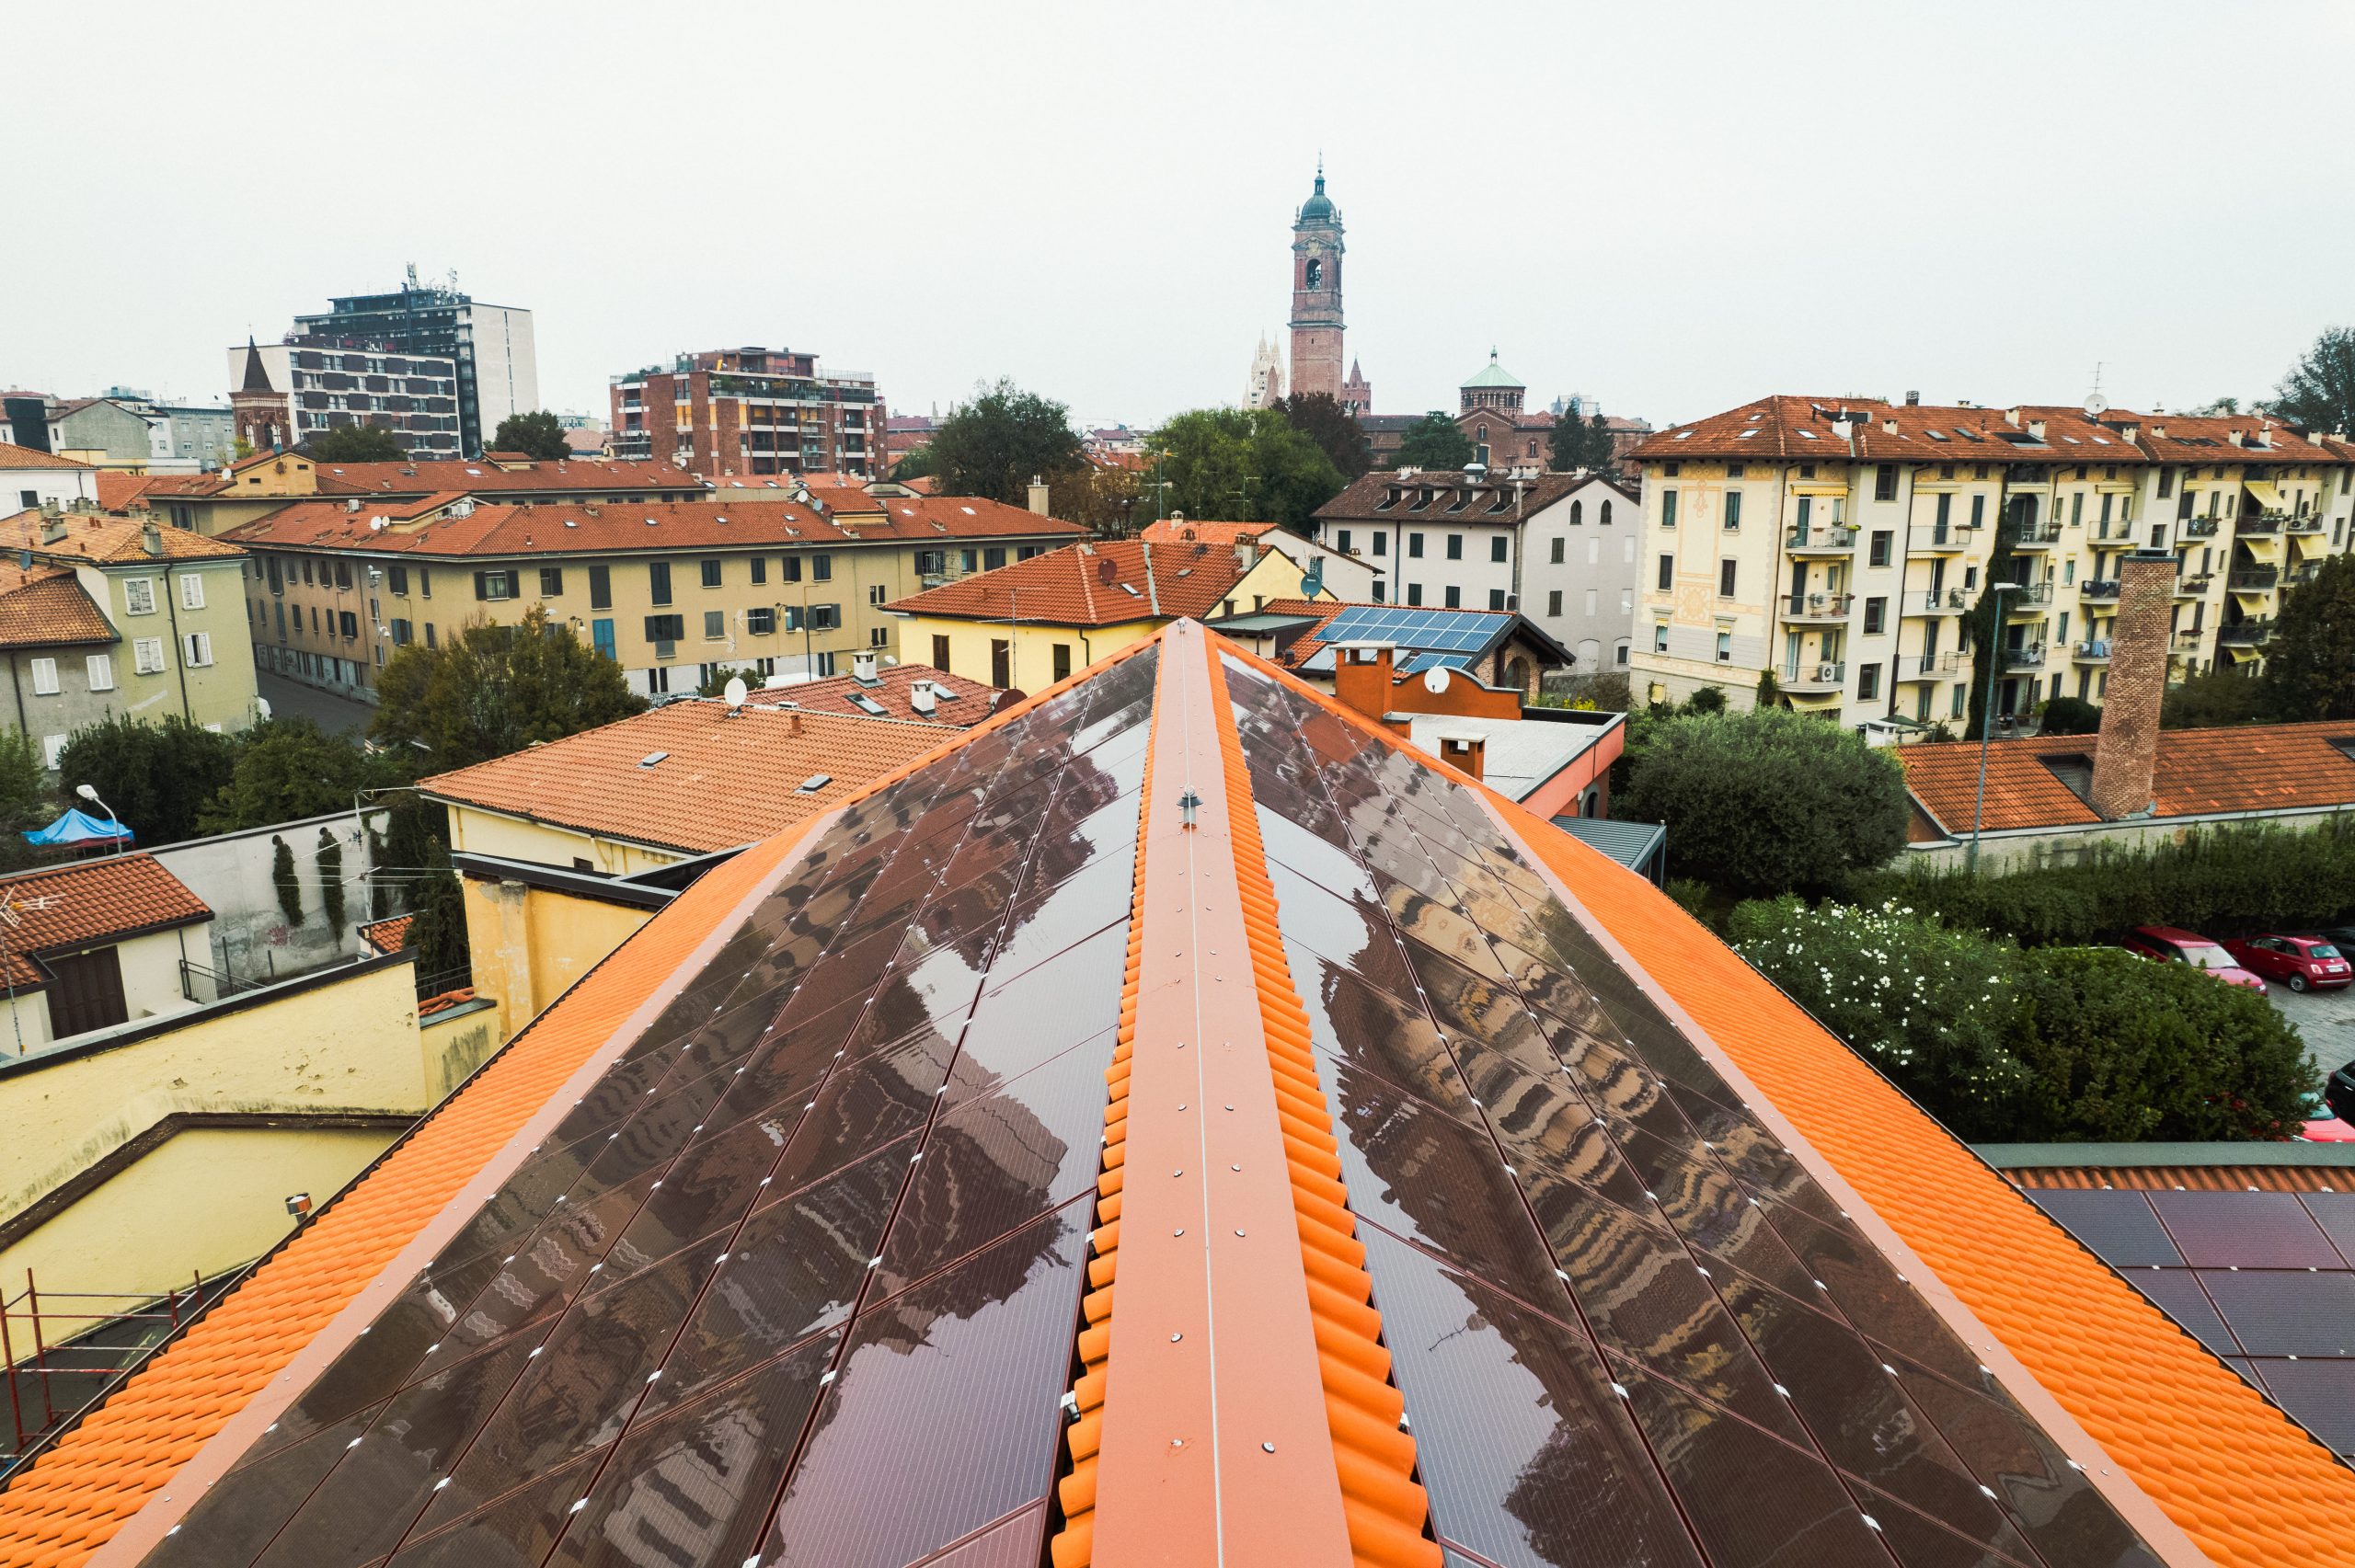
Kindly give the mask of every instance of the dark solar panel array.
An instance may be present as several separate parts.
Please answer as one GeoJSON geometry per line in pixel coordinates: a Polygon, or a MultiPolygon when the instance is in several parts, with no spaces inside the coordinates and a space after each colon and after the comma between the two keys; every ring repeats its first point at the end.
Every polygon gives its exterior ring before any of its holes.
{"type": "Polygon", "coordinates": [[[1394,644],[1401,652],[1400,673],[1414,673],[1442,664],[1453,668],[1468,668],[1499,635],[1502,624],[1496,613],[1402,606],[1356,606],[1340,611],[1316,634],[1323,646],[1304,662],[1302,668],[1327,673],[1334,668],[1334,647],[1349,642],[1377,641],[1394,644]]]}
{"type": "Polygon", "coordinates": [[[2029,1189],[2028,1196],[2210,1350],[2227,1361],[2318,1439],[2341,1456],[2355,1459],[2355,1193],[2101,1190],[2029,1189]]]}
{"type": "Polygon", "coordinates": [[[2149,1564],[2158,1560],[1556,897],[1465,786],[1387,748],[1232,658],[1226,663],[1294,979],[1307,1005],[1385,1333],[1442,1542],[1463,1562],[1500,1564],[2149,1564]]]}
{"type": "Polygon", "coordinates": [[[447,1568],[556,1563],[901,1568],[965,1540],[948,1562],[970,1568],[1037,1562],[1075,1329],[1121,980],[1157,652],[1149,650],[848,810],[408,1289],[310,1386],[146,1561],[157,1565],[447,1568]]]}

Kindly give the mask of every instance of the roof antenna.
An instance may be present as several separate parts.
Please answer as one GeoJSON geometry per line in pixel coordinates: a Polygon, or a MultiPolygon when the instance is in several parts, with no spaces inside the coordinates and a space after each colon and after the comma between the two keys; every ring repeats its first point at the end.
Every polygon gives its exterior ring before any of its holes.
{"type": "Polygon", "coordinates": [[[2093,388],[2085,400],[2084,406],[2088,418],[2097,420],[2100,415],[2108,410],[2109,405],[2100,389],[2104,362],[2097,361],[2093,388]]]}

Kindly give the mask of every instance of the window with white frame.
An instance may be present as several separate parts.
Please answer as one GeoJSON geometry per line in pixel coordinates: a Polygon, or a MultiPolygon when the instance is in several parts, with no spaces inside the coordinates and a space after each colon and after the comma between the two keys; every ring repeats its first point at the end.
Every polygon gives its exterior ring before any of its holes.
{"type": "Polygon", "coordinates": [[[162,673],[165,668],[162,638],[141,638],[133,642],[135,673],[144,675],[162,673]]]}
{"type": "Polygon", "coordinates": [[[57,662],[54,658],[38,658],[30,660],[33,692],[35,695],[56,695],[61,692],[57,662]]]}
{"type": "Polygon", "coordinates": [[[182,609],[198,610],[204,608],[205,602],[204,586],[201,576],[195,573],[190,573],[179,578],[180,602],[182,609]]]}
{"type": "Polygon", "coordinates": [[[185,665],[193,668],[208,667],[213,663],[210,633],[197,632],[185,635],[183,650],[185,665]]]}
{"type": "Polygon", "coordinates": [[[155,579],[145,578],[132,578],[124,580],[125,605],[128,613],[140,615],[155,613],[156,610],[155,579]]]}
{"type": "Polygon", "coordinates": [[[52,772],[59,769],[62,753],[69,738],[65,734],[44,736],[43,742],[44,766],[52,772]]]}
{"type": "Polygon", "coordinates": [[[115,687],[111,654],[99,653],[86,656],[86,669],[88,688],[93,692],[112,691],[115,687]]]}

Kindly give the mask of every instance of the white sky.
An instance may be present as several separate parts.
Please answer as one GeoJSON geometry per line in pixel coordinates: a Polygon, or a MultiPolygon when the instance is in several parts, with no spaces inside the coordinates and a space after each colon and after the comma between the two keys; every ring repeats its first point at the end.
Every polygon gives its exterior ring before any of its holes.
{"type": "Polygon", "coordinates": [[[687,349],[756,343],[817,350],[833,367],[875,371],[892,406],[920,412],[1002,372],[1070,404],[1077,418],[1146,424],[1179,408],[1236,400],[1259,333],[1280,333],[1288,306],[1289,224],[1321,146],[1348,227],[1348,338],[1386,413],[1445,406],[1494,344],[1538,403],[1572,389],[1666,425],[1775,391],[2062,403],[2102,383],[2121,407],[2264,395],[2323,326],[2355,318],[2355,193],[2338,86],[2355,40],[2355,5],[2097,3],[1394,6],[626,5],[190,6],[89,3],[16,8],[0,25],[10,124],[0,197],[0,383],[76,395],[117,383],[208,401],[226,396],[225,346],[276,336],[332,294],[393,287],[408,261],[488,301],[534,310],[544,402],[603,415],[607,376],[687,349]]]}

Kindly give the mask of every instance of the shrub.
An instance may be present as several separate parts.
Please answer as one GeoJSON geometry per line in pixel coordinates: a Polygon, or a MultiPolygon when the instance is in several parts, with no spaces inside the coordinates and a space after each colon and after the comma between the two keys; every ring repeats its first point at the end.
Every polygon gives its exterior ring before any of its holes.
{"type": "Polygon", "coordinates": [[[339,841],[329,828],[321,827],[317,838],[316,859],[323,907],[331,933],[339,938],[344,925],[347,904],[347,895],[342,875],[342,853],[339,841]]]}
{"type": "Polygon", "coordinates": [[[2041,715],[2040,732],[2048,736],[2091,735],[2098,732],[2102,711],[2095,704],[2081,698],[2062,696],[2051,699],[2046,705],[2041,715]]]}
{"type": "Polygon", "coordinates": [[[1691,714],[1721,714],[1727,709],[1727,700],[1723,688],[1711,685],[1701,687],[1694,691],[1684,705],[1684,712],[1691,714]]]}
{"type": "Polygon", "coordinates": [[[2216,727],[2257,722],[2266,700],[2266,689],[2254,678],[2227,668],[2220,668],[2168,687],[2162,701],[2162,728],[2216,727]]]}
{"type": "Polygon", "coordinates": [[[289,927],[300,926],[303,920],[300,885],[292,851],[281,837],[274,834],[272,838],[272,879],[278,901],[289,927]]]}

